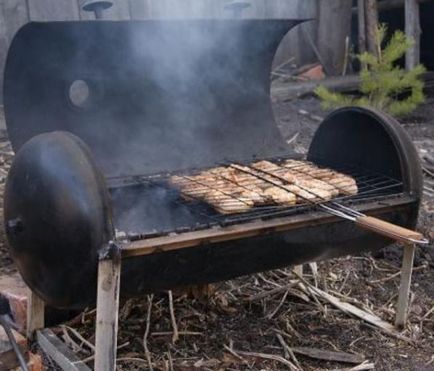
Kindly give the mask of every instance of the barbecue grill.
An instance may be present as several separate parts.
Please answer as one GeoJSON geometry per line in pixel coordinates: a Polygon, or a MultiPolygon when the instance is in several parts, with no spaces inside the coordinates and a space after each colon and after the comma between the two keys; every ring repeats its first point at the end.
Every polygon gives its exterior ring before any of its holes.
{"type": "MultiPolygon", "coordinates": [[[[63,308],[82,308],[95,300],[98,260],[114,245],[120,246],[122,257],[122,294],[135,295],[191,284],[210,283],[260,271],[382,248],[393,240],[326,212],[316,204],[279,205],[253,208],[243,213],[222,214],[200,200],[186,200],[168,181],[172,175],[187,176],[214,166],[243,166],[257,160],[268,159],[276,162],[300,157],[287,146],[278,129],[271,108],[269,75],[273,58],[280,41],[300,20],[162,20],[125,22],[60,22],[27,24],[16,35],[9,50],[5,72],[5,112],[9,136],[16,154],[7,182],[4,201],[6,230],[12,254],[25,281],[48,304],[63,308]]],[[[335,204],[409,228],[415,227],[422,190],[422,176],[417,154],[407,134],[394,119],[382,113],[362,108],[348,107],[333,112],[323,121],[313,137],[307,156],[307,161],[353,176],[360,192],[356,195],[341,197],[323,205],[329,208],[335,204]]]]}

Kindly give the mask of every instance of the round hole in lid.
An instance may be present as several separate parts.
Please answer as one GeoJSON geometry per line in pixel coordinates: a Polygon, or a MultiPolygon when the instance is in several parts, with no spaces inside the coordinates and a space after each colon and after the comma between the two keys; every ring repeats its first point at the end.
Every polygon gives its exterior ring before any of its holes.
{"type": "Polygon", "coordinates": [[[69,97],[70,101],[75,107],[80,108],[84,108],[89,99],[90,94],[90,90],[88,85],[86,81],[82,80],[74,80],[70,86],[69,91],[69,97]]]}

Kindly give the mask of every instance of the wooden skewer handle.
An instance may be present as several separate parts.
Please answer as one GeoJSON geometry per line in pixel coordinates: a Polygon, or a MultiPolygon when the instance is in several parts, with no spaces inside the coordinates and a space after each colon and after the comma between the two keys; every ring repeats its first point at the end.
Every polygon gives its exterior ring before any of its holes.
{"type": "Polygon", "coordinates": [[[373,217],[367,216],[363,216],[356,219],[356,224],[364,228],[372,231],[395,240],[404,242],[408,243],[410,242],[419,241],[423,244],[426,239],[421,233],[405,228],[401,227],[391,223],[373,217]]]}

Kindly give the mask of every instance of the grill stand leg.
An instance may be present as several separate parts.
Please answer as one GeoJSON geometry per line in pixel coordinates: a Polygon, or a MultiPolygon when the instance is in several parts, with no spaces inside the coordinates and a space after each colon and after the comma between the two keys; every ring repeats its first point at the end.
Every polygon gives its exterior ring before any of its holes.
{"type": "Polygon", "coordinates": [[[40,298],[30,289],[28,289],[27,312],[27,317],[26,334],[28,339],[31,339],[34,335],[36,330],[44,328],[45,324],[45,305],[44,301],[40,298]]]}
{"type": "Polygon", "coordinates": [[[399,293],[396,311],[395,325],[398,329],[402,329],[406,325],[408,313],[409,301],[410,289],[414,258],[415,246],[410,244],[403,245],[403,258],[401,272],[401,278],[399,290],[399,293]]]}
{"type": "Polygon", "coordinates": [[[94,370],[98,371],[114,371],[116,367],[117,336],[118,328],[119,295],[120,287],[121,260],[120,251],[116,245],[112,244],[109,249],[108,253],[101,257],[98,268],[97,299],[96,328],[96,337],[95,360],[94,370]]]}

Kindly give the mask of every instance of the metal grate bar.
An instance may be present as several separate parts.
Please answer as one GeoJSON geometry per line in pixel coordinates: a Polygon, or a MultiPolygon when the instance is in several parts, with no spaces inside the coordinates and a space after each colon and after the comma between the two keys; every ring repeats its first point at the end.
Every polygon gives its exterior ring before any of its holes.
{"type": "MultiPolygon", "coordinates": [[[[228,189],[237,186],[242,190],[254,193],[254,188],[264,183],[264,179],[259,179],[251,174],[245,177],[245,181],[237,182],[225,176],[219,178],[220,184],[206,184],[194,179],[195,175],[210,169],[194,169],[190,172],[185,171],[181,174],[169,173],[109,178],[109,189],[139,185],[145,187],[162,187],[173,196],[173,204],[186,205],[192,212],[197,214],[200,223],[179,228],[173,231],[178,233],[209,228],[215,225],[226,226],[260,219],[264,220],[279,217],[294,215],[311,211],[318,205],[327,201],[329,205],[341,203],[345,206],[351,206],[365,202],[377,201],[402,196],[403,183],[384,174],[378,174],[353,166],[333,166],[333,170],[353,177],[357,181],[358,195],[339,195],[330,200],[324,200],[314,194],[317,198],[314,204],[310,201],[289,205],[276,204],[269,200],[261,205],[256,205],[245,211],[237,213],[223,214],[218,212],[203,201],[201,194],[210,190],[215,193],[212,200],[226,199],[227,205],[230,209],[231,205],[245,204],[246,202],[242,197],[229,194],[228,189]],[[196,189],[187,195],[180,192],[170,180],[172,176],[177,176],[184,181],[196,184],[196,189]]],[[[289,170],[320,180],[308,172],[304,174],[302,165],[293,165],[289,170]]],[[[135,235],[134,239],[143,239],[148,235],[153,237],[157,234],[167,234],[172,231],[154,231],[143,235],[135,235]]],[[[280,166],[286,159],[269,159],[280,166]]],[[[276,186],[284,186],[285,182],[275,178],[276,186]]],[[[326,168],[314,164],[320,171],[326,168]]],[[[219,164],[228,167],[231,163],[219,164]]],[[[308,188],[306,192],[311,192],[308,188]]],[[[340,189],[339,185],[335,188],[340,189]]]]}

